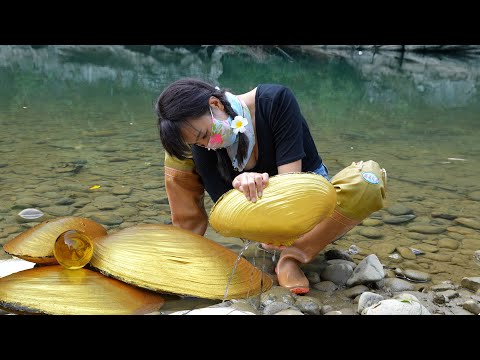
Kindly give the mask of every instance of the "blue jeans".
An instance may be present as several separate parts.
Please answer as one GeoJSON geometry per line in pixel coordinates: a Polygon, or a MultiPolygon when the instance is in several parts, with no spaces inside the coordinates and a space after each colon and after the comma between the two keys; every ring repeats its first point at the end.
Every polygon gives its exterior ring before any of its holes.
{"type": "Polygon", "coordinates": [[[322,162],[322,165],[320,167],[313,171],[315,173],[321,175],[327,179],[328,180],[330,180],[328,174],[328,169],[322,162]]]}

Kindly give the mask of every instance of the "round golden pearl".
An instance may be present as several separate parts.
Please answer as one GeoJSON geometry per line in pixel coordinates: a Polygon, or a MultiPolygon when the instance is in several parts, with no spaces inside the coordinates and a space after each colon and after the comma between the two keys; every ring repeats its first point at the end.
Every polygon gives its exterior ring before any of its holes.
{"type": "Polygon", "coordinates": [[[93,242],[86,234],[81,231],[75,230],[68,230],[59,235],[54,244],[54,255],[59,264],[68,269],[79,269],[88,264],[93,255],[93,242]]]}

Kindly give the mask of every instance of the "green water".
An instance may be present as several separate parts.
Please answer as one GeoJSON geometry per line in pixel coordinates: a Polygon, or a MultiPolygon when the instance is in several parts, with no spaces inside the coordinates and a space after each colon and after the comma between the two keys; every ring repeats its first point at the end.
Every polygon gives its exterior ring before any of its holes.
{"type": "MultiPolygon", "coordinates": [[[[386,266],[414,268],[431,273],[436,281],[450,280],[459,282],[463,276],[480,276],[480,268],[473,260],[473,251],[480,248],[480,231],[431,215],[440,213],[480,221],[478,196],[480,172],[480,96],[478,91],[480,59],[446,58],[420,62],[405,60],[400,64],[379,61],[379,54],[373,61],[344,57],[317,56],[309,53],[291,52],[292,59],[273,53],[257,56],[244,52],[199,51],[160,48],[150,52],[135,52],[121,47],[47,47],[32,49],[26,46],[0,46],[0,243],[3,244],[32,225],[21,222],[16,215],[26,207],[36,208],[53,217],[66,215],[92,217],[92,215],[110,216],[105,227],[109,230],[128,227],[138,223],[169,223],[169,209],[163,184],[163,150],[159,141],[153,107],[156,98],[167,84],[183,76],[199,77],[237,93],[248,91],[260,83],[282,83],[292,89],[310,126],[319,151],[332,176],[353,161],[373,159],[388,171],[387,207],[400,204],[409,207],[417,217],[409,223],[378,226],[382,237],[373,239],[358,234],[359,226],[334,245],[344,250],[354,243],[362,249],[357,259],[375,251],[386,266]],[[441,239],[455,240],[457,249],[438,246],[436,254],[447,255],[442,259],[419,257],[415,260],[389,258],[396,246],[415,246],[422,242],[436,246],[441,239]],[[440,234],[423,234],[422,239],[409,236],[408,226],[415,223],[443,226],[451,228],[440,234]],[[104,210],[95,199],[100,196],[110,195],[115,187],[121,204],[104,210]],[[379,245],[394,246],[391,251],[379,250],[379,245]],[[118,188],[127,189],[125,194],[118,194],[118,188]],[[89,190],[94,185],[101,186],[96,190],[89,190]]],[[[206,236],[238,250],[242,244],[239,239],[225,239],[209,228],[206,236]]]]}

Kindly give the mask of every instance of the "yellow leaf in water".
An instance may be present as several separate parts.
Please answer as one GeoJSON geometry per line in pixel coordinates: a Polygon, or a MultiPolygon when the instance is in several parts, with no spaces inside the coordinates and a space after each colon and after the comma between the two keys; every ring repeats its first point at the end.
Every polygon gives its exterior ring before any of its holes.
{"type": "Polygon", "coordinates": [[[88,188],[91,190],[94,190],[99,188],[102,186],[98,185],[94,185],[88,188]]]}

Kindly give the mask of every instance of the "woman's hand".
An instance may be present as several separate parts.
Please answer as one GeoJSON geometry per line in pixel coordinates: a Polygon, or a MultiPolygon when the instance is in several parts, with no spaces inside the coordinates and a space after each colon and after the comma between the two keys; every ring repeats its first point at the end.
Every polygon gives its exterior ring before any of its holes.
{"type": "Polygon", "coordinates": [[[248,201],[256,202],[257,198],[261,198],[263,191],[267,185],[269,177],[268,173],[244,172],[236,177],[232,182],[232,186],[236,189],[244,193],[248,201]]]}

